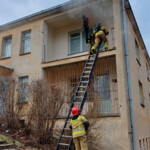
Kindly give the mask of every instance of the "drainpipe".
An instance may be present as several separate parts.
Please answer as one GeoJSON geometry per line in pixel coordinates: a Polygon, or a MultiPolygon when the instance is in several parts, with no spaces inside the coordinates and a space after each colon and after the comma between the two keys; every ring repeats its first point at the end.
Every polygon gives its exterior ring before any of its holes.
{"type": "Polygon", "coordinates": [[[131,87],[130,76],[129,61],[128,48],[127,33],[127,26],[126,19],[125,4],[125,0],[122,0],[122,11],[123,31],[124,46],[125,52],[125,58],[126,68],[127,78],[128,94],[129,106],[130,116],[131,124],[132,140],[133,150],[136,150],[136,146],[135,133],[134,123],[133,108],[132,102],[131,87]]]}

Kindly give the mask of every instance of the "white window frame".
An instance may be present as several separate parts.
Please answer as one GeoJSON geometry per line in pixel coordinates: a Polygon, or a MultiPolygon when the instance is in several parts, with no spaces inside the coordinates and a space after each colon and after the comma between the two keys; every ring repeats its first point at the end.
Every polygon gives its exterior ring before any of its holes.
{"type": "Polygon", "coordinates": [[[82,31],[78,30],[76,31],[70,32],[69,35],[69,55],[78,54],[78,53],[82,52],[82,31]],[[80,36],[80,51],[76,53],[71,53],[71,35],[76,33],[79,33],[80,34],[79,38],[80,36]]]}
{"type": "Polygon", "coordinates": [[[23,31],[22,34],[22,43],[21,54],[27,54],[31,52],[31,30],[25,30],[27,31],[23,31]],[[25,48],[24,50],[24,45],[25,41],[24,43],[25,40],[30,40],[30,50],[26,52],[25,48]],[[25,34],[30,32],[30,36],[29,37],[25,37],[25,34]]]}
{"type": "MultiPolygon", "coordinates": [[[[77,54],[83,52],[87,52],[88,51],[88,47],[87,45],[87,50],[84,50],[84,49],[83,45],[84,47],[83,43],[83,32],[85,31],[81,30],[75,30],[77,31],[70,32],[69,35],[69,55],[77,54]],[[76,33],[80,33],[80,51],[76,53],[71,53],[71,35],[76,33]]],[[[92,30],[93,30],[93,29],[92,28],[92,30]]],[[[90,30],[89,31],[90,33],[90,30]]]]}
{"type": "Polygon", "coordinates": [[[3,40],[3,45],[2,58],[7,58],[11,57],[12,43],[12,36],[10,35],[11,36],[4,37],[3,40]],[[10,51],[6,53],[6,49],[7,45],[9,45],[10,43],[10,51]],[[6,39],[9,39],[10,38],[9,42],[6,42],[6,39]]]}

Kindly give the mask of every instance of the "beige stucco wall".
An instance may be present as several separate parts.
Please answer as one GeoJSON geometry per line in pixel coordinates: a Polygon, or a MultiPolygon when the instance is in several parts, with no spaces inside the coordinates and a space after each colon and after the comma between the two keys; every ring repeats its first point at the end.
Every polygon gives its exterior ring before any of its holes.
{"type": "Polygon", "coordinates": [[[7,59],[1,59],[0,61],[0,65],[11,68],[15,69],[14,70],[13,76],[18,80],[18,77],[25,76],[29,75],[29,79],[34,78],[41,78],[42,74],[41,68],[42,56],[42,36],[43,38],[42,31],[42,23],[41,21],[37,21],[35,22],[26,24],[16,28],[9,30],[8,28],[6,31],[2,32],[0,32],[0,43],[1,47],[0,48],[0,52],[2,52],[2,41],[3,37],[5,37],[9,35],[12,35],[12,42],[11,57],[7,59]],[[20,55],[21,47],[21,33],[24,31],[28,30],[31,29],[31,53],[29,54],[24,55],[20,55]]]}

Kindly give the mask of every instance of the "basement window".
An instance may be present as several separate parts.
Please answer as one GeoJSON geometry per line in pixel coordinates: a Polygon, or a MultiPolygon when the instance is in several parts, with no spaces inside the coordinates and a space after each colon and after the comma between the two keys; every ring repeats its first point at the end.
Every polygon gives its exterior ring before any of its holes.
{"type": "MultiPolygon", "coordinates": [[[[77,32],[73,32],[69,34],[69,54],[74,54],[82,52],[88,51],[88,47],[86,41],[86,35],[84,31],[75,31],[77,32]]],[[[93,33],[93,29],[90,29],[89,32],[89,34],[93,33]]]]}
{"type": "Polygon", "coordinates": [[[2,58],[9,58],[11,55],[12,41],[12,36],[7,36],[9,37],[4,37],[3,42],[4,42],[3,45],[3,49],[2,58]]]}
{"type": "Polygon", "coordinates": [[[20,77],[19,80],[19,102],[27,102],[28,100],[28,76],[24,76],[26,77],[20,77]]]}
{"type": "Polygon", "coordinates": [[[31,30],[26,31],[22,32],[22,49],[21,54],[26,54],[31,52],[31,30]]]}

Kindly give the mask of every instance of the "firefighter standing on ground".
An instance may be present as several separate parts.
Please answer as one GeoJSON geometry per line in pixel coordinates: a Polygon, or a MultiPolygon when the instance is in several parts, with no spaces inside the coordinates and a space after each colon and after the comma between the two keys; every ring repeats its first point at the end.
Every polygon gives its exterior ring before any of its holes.
{"type": "Polygon", "coordinates": [[[100,46],[101,40],[105,42],[104,43],[105,50],[108,50],[108,41],[106,37],[109,33],[106,27],[105,26],[100,24],[99,22],[95,27],[95,43],[92,47],[91,50],[92,54],[96,52],[96,49],[100,46]]]}
{"type": "Polygon", "coordinates": [[[88,150],[87,141],[86,132],[90,124],[89,123],[85,117],[80,115],[81,111],[80,108],[76,107],[73,107],[72,111],[73,117],[70,123],[70,127],[72,130],[73,141],[75,145],[76,150],[88,150]]]}

